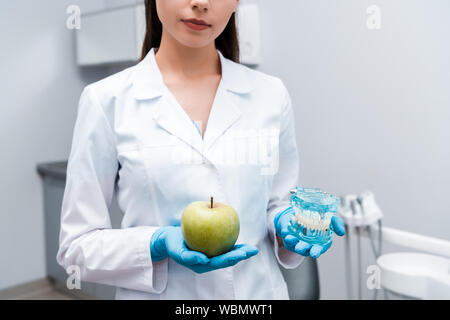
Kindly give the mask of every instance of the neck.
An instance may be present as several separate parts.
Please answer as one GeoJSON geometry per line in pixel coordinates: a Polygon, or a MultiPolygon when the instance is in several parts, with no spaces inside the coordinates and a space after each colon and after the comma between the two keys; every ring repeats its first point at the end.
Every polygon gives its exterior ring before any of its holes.
{"type": "Polygon", "coordinates": [[[184,46],[169,35],[163,30],[163,34],[159,48],[155,54],[155,58],[162,73],[167,75],[176,74],[178,77],[180,74],[188,78],[198,78],[206,76],[217,75],[221,75],[221,69],[220,58],[216,50],[214,42],[213,44],[203,47],[195,48],[184,46]]]}

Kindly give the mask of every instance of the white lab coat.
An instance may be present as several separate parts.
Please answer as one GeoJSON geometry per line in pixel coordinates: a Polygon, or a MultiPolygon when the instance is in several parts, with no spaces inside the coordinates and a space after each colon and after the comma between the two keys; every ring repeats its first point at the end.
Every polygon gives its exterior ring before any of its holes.
{"type": "Polygon", "coordinates": [[[61,214],[60,246],[57,255],[57,262],[65,268],[75,264],[81,269],[81,280],[117,286],[116,299],[289,299],[286,283],[277,264],[277,260],[286,268],[295,268],[303,261],[303,257],[278,246],[274,233],[273,219],[276,214],[289,206],[290,190],[298,185],[299,164],[290,94],[280,79],[249,68],[226,58],[217,49],[222,67],[222,76],[215,98],[203,140],[192,121],[165,84],[155,59],[155,49],[152,49],[142,62],[86,87],[81,95],[68,164],[66,184],[61,214]],[[209,201],[210,196],[235,208],[240,218],[240,233],[236,243],[248,243],[258,247],[258,254],[231,267],[198,274],[168,258],[157,262],[151,260],[150,241],[153,232],[162,226],[179,225],[183,209],[191,202],[199,200],[209,201]],[[109,210],[114,192],[123,214],[121,229],[111,229],[109,210]],[[232,154],[248,156],[240,160],[226,160],[232,154]]]}

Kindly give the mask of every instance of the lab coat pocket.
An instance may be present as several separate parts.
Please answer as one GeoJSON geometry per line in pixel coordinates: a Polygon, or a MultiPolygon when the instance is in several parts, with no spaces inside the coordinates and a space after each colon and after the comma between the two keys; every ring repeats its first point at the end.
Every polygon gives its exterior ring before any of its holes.
{"type": "Polygon", "coordinates": [[[279,130],[275,128],[265,128],[261,130],[260,136],[258,140],[259,160],[260,170],[260,174],[264,176],[271,176],[275,175],[278,171],[279,167],[279,130]]]}
{"type": "MultiPolygon", "coordinates": [[[[248,165],[257,167],[261,176],[274,176],[278,170],[279,144],[279,130],[272,127],[263,127],[265,128],[241,129],[231,130],[227,137],[222,142],[223,146],[222,149],[226,151],[226,156],[230,157],[232,163],[238,165],[248,165]]],[[[225,164],[230,163],[230,160],[224,159],[229,161],[224,161],[225,164]]]]}

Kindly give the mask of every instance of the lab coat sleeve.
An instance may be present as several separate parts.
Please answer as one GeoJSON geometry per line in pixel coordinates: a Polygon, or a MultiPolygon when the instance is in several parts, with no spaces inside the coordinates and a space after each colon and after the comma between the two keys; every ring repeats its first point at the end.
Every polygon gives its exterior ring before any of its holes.
{"type": "Polygon", "coordinates": [[[59,238],[59,248],[56,260],[66,270],[78,270],[82,281],[93,282],[153,293],[160,293],[165,289],[167,282],[167,259],[156,262],[151,260],[150,247],[150,239],[157,226],[139,226],[122,229],[112,229],[109,212],[115,188],[115,183],[118,167],[115,135],[103,109],[93,89],[88,85],[83,91],[80,98],[67,170],[66,181],[61,212],[61,226],[59,238]]]}
{"type": "Polygon", "coordinates": [[[299,161],[298,150],[296,140],[294,117],[291,99],[287,89],[280,79],[283,93],[283,108],[281,114],[281,119],[278,150],[279,150],[279,158],[278,169],[274,175],[271,192],[267,209],[267,223],[270,240],[272,241],[275,254],[278,261],[284,268],[289,269],[295,268],[302,263],[305,257],[301,255],[286,249],[283,245],[278,243],[274,224],[274,219],[276,214],[284,210],[290,206],[290,190],[298,186],[299,168],[299,161]]]}

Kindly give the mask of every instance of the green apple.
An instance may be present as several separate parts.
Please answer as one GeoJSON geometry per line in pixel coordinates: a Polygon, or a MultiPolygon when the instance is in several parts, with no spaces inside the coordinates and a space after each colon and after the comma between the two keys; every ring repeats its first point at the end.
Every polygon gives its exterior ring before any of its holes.
{"type": "Polygon", "coordinates": [[[209,257],[213,257],[229,251],[234,245],[238,237],[240,229],[239,218],[234,208],[224,203],[218,202],[213,202],[212,196],[210,201],[196,201],[189,204],[183,211],[181,219],[181,226],[184,238],[188,247],[192,250],[198,251],[203,253],[209,257]]]}

